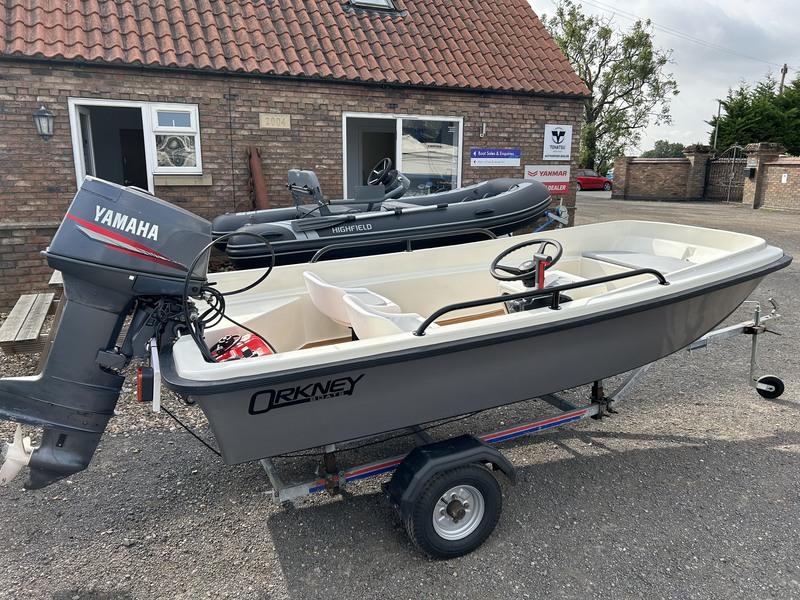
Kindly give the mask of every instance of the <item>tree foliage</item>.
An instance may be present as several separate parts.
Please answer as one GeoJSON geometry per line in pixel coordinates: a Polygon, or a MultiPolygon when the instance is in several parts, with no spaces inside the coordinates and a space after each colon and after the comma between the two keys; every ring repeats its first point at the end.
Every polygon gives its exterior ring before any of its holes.
{"type": "Polygon", "coordinates": [[[654,144],[654,149],[646,151],[641,154],[641,157],[646,158],[684,158],[683,150],[685,146],[681,143],[673,143],[666,140],[657,140],[654,144]]]}
{"type": "MultiPolygon", "coordinates": [[[[752,87],[742,84],[736,89],[731,89],[722,104],[723,113],[719,121],[719,136],[717,142],[717,150],[723,150],[733,145],[743,145],[760,142],[775,142],[784,145],[790,153],[796,155],[800,154],[800,76],[785,88],[783,94],[779,94],[777,82],[770,74],[766,78],[752,87]]],[[[708,121],[712,128],[711,141],[713,145],[717,116],[708,121]]]]}
{"type": "Polygon", "coordinates": [[[650,21],[637,21],[626,31],[616,29],[611,19],[587,15],[571,0],[557,0],[555,14],[551,17],[543,16],[543,21],[568,59],[591,92],[591,96],[584,101],[584,124],[581,137],[581,167],[602,169],[624,151],[625,147],[639,143],[642,130],[650,124],[671,123],[669,105],[671,97],[678,94],[677,83],[667,69],[671,54],[654,46],[650,21]]]}

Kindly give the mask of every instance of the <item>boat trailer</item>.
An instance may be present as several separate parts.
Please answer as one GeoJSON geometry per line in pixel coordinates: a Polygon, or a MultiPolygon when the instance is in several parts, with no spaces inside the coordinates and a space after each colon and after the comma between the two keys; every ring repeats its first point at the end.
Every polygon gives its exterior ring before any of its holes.
{"type": "MultiPolygon", "coordinates": [[[[437,558],[451,558],[473,551],[490,535],[500,516],[502,501],[500,488],[490,470],[500,470],[514,483],[514,468],[496,447],[504,442],[538,434],[590,418],[597,419],[616,413],[615,407],[626,398],[632,388],[655,363],[650,363],[628,373],[612,392],[606,394],[603,380],[593,382],[588,405],[578,405],[558,394],[550,394],[539,398],[561,412],[556,416],[521,423],[479,435],[468,435],[436,441],[427,433],[430,429],[459,420],[453,419],[426,427],[417,425],[390,439],[413,435],[415,446],[411,452],[351,467],[340,466],[338,453],[358,449],[328,445],[321,454],[322,460],[312,477],[303,482],[286,482],[272,458],[259,461],[272,484],[272,500],[281,506],[317,493],[340,494],[352,483],[383,475],[394,474],[384,490],[400,513],[410,538],[420,549],[437,558]]],[[[771,375],[761,375],[758,363],[759,337],[765,333],[773,333],[767,326],[780,318],[777,303],[770,297],[771,311],[764,316],[759,302],[746,302],[755,305],[753,319],[709,332],[684,349],[689,352],[708,347],[713,343],[747,334],[751,339],[750,365],[748,381],[758,394],[767,399],[777,399],[784,391],[783,380],[771,375]]]]}

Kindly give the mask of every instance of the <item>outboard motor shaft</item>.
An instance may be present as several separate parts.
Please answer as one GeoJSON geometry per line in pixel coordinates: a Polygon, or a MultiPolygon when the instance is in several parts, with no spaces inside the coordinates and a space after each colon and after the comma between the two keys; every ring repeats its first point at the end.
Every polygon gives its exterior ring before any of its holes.
{"type": "MultiPolygon", "coordinates": [[[[74,199],[46,254],[48,265],[62,272],[64,282],[63,307],[51,348],[40,374],[33,377],[0,378],[0,418],[44,428],[40,446],[20,458],[20,442],[7,447],[5,454],[27,461],[31,471],[26,487],[41,488],[87,467],[113,412],[125,378],[119,373],[133,356],[144,356],[149,339],[164,333],[164,305],[179,305],[189,265],[211,240],[210,222],[140,191],[87,177],[74,199]],[[135,313],[124,344],[117,348],[117,341],[128,314],[135,313]]],[[[190,293],[197,294],[206,277],[208,259],[206,255],[192,275],[190,293]]]]}

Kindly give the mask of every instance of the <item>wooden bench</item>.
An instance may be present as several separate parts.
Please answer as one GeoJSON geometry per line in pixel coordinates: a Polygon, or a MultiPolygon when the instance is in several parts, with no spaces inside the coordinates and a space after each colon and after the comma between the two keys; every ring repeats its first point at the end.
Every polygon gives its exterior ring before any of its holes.
{"type": "Polygon", "coordinates": [[[0,349],[7,354],[27,354],[39,352],[45,347],[48,336],[41,333],[47,317],[53,309],[54,292],[36,294],[26,294],[21,296],[0,328],[0,349]]]}

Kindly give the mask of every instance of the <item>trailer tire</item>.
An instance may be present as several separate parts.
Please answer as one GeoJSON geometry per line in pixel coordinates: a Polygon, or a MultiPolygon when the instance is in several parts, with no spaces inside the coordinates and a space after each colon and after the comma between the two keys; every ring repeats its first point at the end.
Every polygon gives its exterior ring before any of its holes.
{"type": "Polygon", "coordinates": [[[785,389],[784,382],[778,377],[770,375],[766,375],[759,378],[757,382],[775,387],[773,391],[769,391],[756,388],[758,394],[767,399],[777,399],[782,395],[785,389]]]}
{"type": "Polygon", "coordinates": [[[484,543],[494,530],[502,511],[502,491],[496,479],[488,469],[476,464],[463,466],[439,473],[428,481],[403,517],[403,521],[408,535],[413,544],[434,558],[449,559],[468,554],[484,543]],[[445,494],[451,495],[452,501],[445,506],[443,499],[445,494]],[[439,525],[434,522],[437,516],[441,519],[439,525]],[[454,518],[449,510],[457,513],[454,518]],[[460,509],[464,510],[458,518],[460,509]]]}

